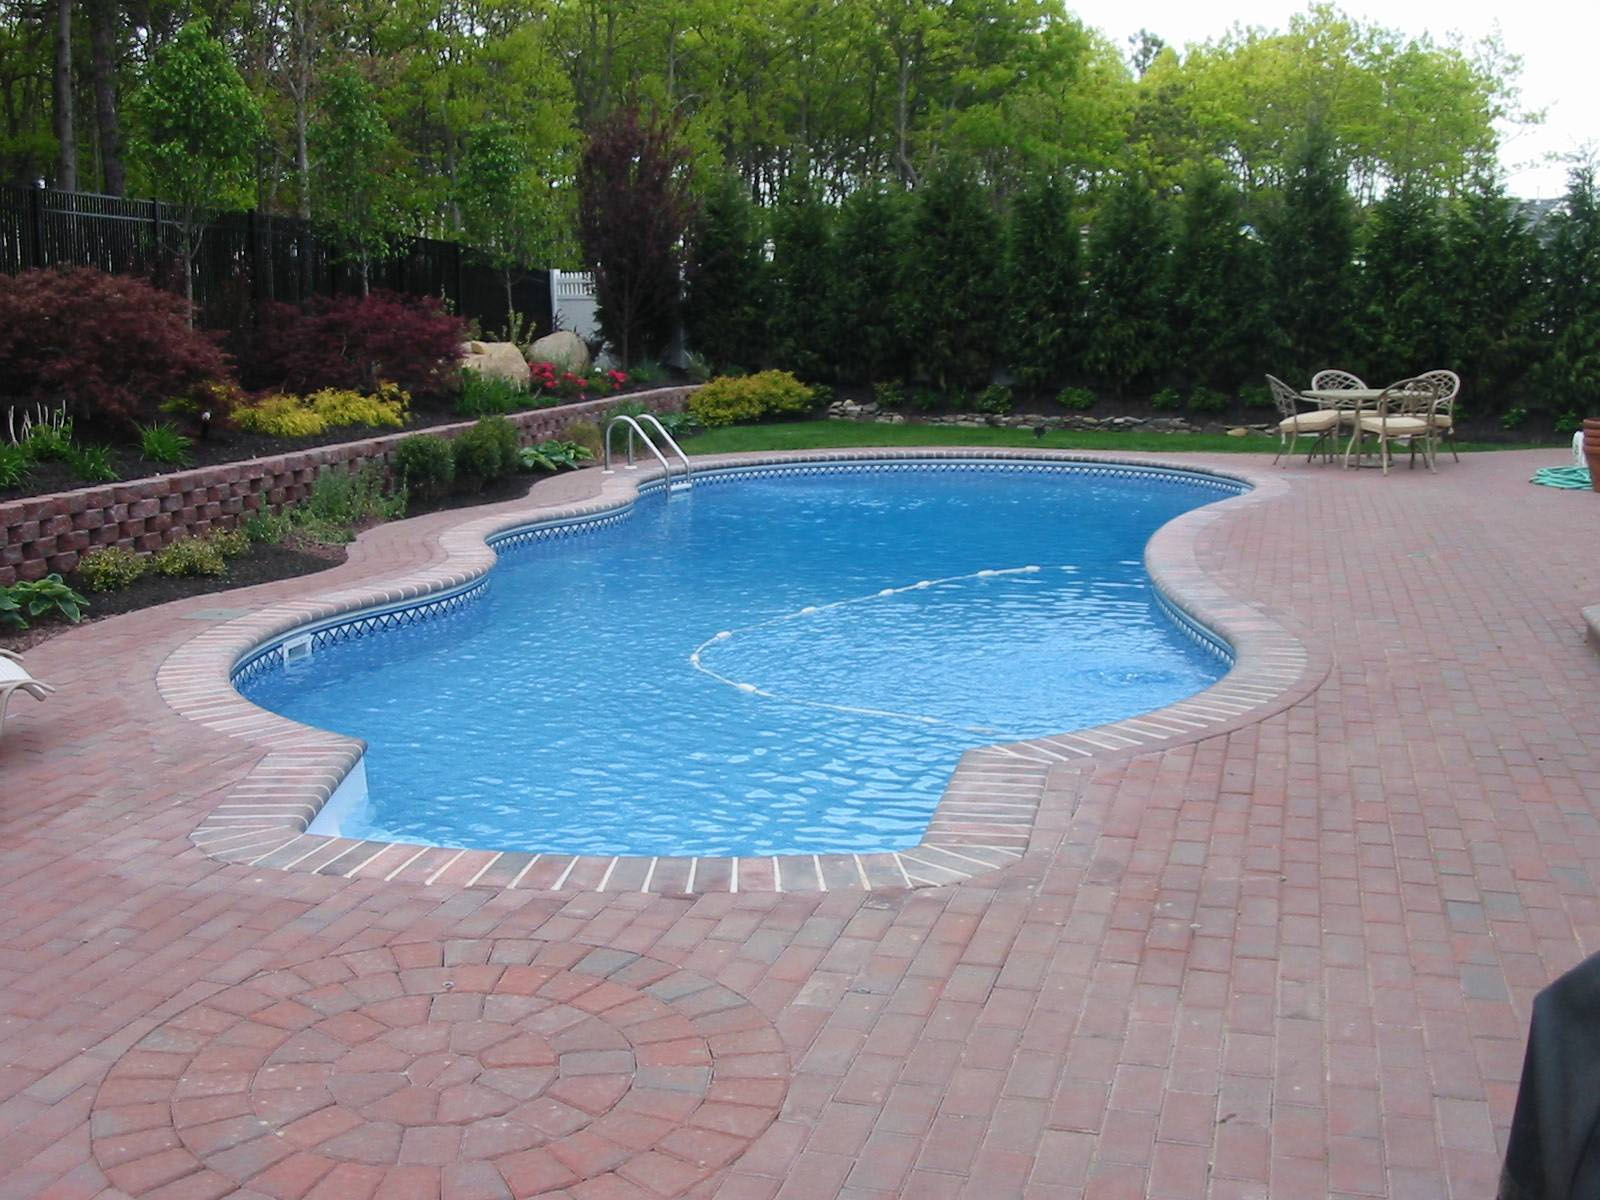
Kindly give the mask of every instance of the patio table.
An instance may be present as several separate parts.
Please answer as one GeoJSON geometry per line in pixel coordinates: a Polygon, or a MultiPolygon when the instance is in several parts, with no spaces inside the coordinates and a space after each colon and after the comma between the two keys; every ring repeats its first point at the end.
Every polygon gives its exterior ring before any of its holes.
{"type": "Polygon", "coordinates": [[[1338,388],[1334,389],[1305,389],[1299,394],[1318,403],[1319,407],[1340,409],[1340,425],[1354,428],[1344,456],[1345,467],[1350,467],[1352,452],[1356,454],[1356,466],[1371,465],[1361,463],[1359,448],[1361,441],[1360,417],[1365,406],[1375,405],[1379,398],[1387,393],[1391,399],[1409,400],[1424,396],[1423,392],[1408,390],[1394,390],[1386,388],[1338,388]]]}

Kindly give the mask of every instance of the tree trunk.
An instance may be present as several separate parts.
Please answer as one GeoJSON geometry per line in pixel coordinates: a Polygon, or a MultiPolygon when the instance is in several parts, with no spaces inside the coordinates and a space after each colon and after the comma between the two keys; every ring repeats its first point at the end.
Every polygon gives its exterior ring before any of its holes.
{"type": "Polygon", "coordinates": [[[116,0],[93,0],[90,10],[93,89],[103,177],[102,187],[107,194],[122,196],[126,191],[125,170],[122,157],[122,137],[120,129],[115,82],[115,40],[118,11],[116,0]]]}
{"type": "Polygon", "coordinates": [[[293,11],[293,64],[291,89],[294,101],[295,157],[298,186],[297,216],[308,221],[311,216],[311,192],[307,138],[309,118],[309,96],[311,73],[312,39],[310,0],[298,0],[293,11]]]}
{"type": "Polygon", "coordinates": [[[57,0],[57,36],[53,77],[54,91],[54,129],[59,147],[56,185],[63,190],[73,191],[77,190],[77,153],[73,107],[72,54],[72,0],[57,0]]]}
{"type": "Polygon", "coordinates": [[[504,266],[502,270],[503,284],[506,303],[506,320],[507,336],[509,340],[515,341],[519,332],[516,322],[516,315],[513,304],[512,279],[512,270],[510,266],[504,266]]]}

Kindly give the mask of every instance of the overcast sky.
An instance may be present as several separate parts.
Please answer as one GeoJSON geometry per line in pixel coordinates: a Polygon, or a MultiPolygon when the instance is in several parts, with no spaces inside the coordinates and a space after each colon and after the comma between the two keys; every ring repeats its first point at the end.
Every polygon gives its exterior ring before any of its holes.
{"type": "MultiPolygon", "coordinates": [[[[1551,0],[1389,0],[1380,5],[1365,0],[1353,0],[1338,7],[1352,17],[1414,35],[1426,33],[1441,43],[1454,31],[1471,42],[1498,29],[1507,50],[1522,57],[1522,107],[1547,110],[1545,123],[1540,127],[1502,130],[1502,160],[1511,194],[1527,198],[1560,196],[1565,190],[1566,166],[1538,161],[1548,153],[1565,154],[1600,141],[1600,62],[1595,57],[1600,38],[1600,2],[1580,0],[1558,5],[1551,0]]],[[[1286,0],[1232,0],[1225,4],[1197,3],[1193,0],[1146,0],[1133,6],[1125,0],[1068,0],[1069,9],[1120,47],[1143,26],[1175,47],[1216,37],[1235,22],[1285,30],[1292,14],[1308,6],[1286,0]]]]}

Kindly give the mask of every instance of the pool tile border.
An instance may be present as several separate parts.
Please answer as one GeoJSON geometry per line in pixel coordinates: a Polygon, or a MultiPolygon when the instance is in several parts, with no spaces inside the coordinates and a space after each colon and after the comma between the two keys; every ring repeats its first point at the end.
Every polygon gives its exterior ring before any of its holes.
{"type": "Polygon", "coordinates": [[[399,608],[460,603],[483,585],[497,555],[490,544],[576,522],[621,520],[641,492],[662,484],[659,466],[606,477],[598,497],[580,504],[537,506],[495,512],[436,534],[444,562],[406,575],[273,604],[208,629],[175,650],[158,668],[157,689],[174,711],[212,731],[241,739],[262,750],[262,757],[189,836],[196,847],[215,859],[261,868],[446,886],[506,889],[632,891],[669,894],[919,888],[957,883],[1017,864],[1028,854],[1042,810],[1072,803],[1070,782],[1086,767],[1165,749],[1250,725],[1297,702],[1319,686],[1331,663],[1328,653],[1302,641],[1264,606],[1222,592],[1197,559],[1200,536],[1244,505],[1269,502],[1289,486],[1270,474],[1194,469],[1141,458],[1046,452],[941,449],[718,456],[696,464],[701,470],[890,461],[986,460],[1076,463],[1208,474],[1246,484],[1252,489],[1182,515],[1159,529],[1146,548],[1146,565],[1162,596],[1181,616],[1220,635],[1234,648],[1234,668],[1213,687],[1176,704],[1133,718],[1037,739],[973,749],[962,757],[919,845],[887,853],[742,857],[583,856],[464,849],[309,834],[306,827],[362,757],[364,742],[301,724],[259,708],[235,692],[232,681],[240,666],[292,631],[350,623],[351,613],[381,625],[399,608]]]}

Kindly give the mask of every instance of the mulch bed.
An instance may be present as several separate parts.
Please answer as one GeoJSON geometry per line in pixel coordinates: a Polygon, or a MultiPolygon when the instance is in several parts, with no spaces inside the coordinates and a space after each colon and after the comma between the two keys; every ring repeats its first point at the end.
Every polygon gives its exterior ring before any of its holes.
{"type": "MultiPolygon", "coordinates": [[[[69,574],[66,581],[85,595],[89,602],[85,623],[171,601],[317,573],[342,563],[347,559],[346,545],[295,540],[285,545],[255,545],[245,554],[229,561],[227,575],[220,577],[146,575],[124,590],[100,593],[86,591],[77,576],[69,574]]],[[[479,493],[452,495],[425,505],[413,504],[406,516],[505,502],[525,496],[540,476],[517,475],[479,493]]],[[[0,648],[21,652],[75,626],[49,619],[24,630],[0,629],[0,648]]]]}

